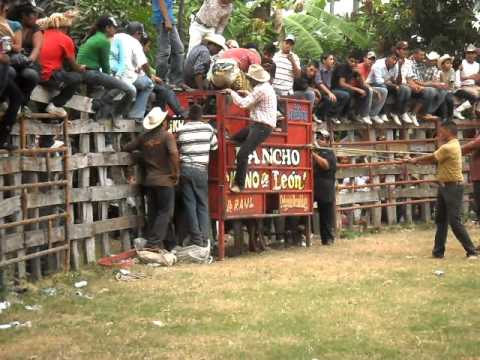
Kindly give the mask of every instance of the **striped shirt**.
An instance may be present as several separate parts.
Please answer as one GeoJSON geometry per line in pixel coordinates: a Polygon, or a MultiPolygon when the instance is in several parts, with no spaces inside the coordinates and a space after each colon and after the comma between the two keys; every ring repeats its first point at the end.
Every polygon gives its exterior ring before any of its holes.
{"type": "MultiPolygon", "coordinates": [[[[278,52],[274,55],[273,60],[276,65],[276,70],[275,77],[273,81],[273,87],[281,96],[285,96],[293,94],[293,87],[294,79],[293,66],[288,58],[288,54],[282,52],[278,52]]],[[[297,66],[300,67],[300,62],[299,58],[295,53],[291,53],[297,66]]]]}
{"type": "Polygon", "coordinates": [[[177,132],[177,143],[179,146],[180,160],[183,165],[187,164],[207,168],[209,163],[209,151],[218,149],[217,138],[211,125],[200,121],[189,121],[182,126],[177,132]]]}
{"type": "Polygon", "coordinates": [[[250,117],[252,121],[263,123],[273,128],[276,128],[277,116],[277,98],[272,85],[268,82],[258,84],[249,95],[243,98],[234,91],[230,92],[235,104],[242,108],[248,108],[250,111],[250,117]]]}

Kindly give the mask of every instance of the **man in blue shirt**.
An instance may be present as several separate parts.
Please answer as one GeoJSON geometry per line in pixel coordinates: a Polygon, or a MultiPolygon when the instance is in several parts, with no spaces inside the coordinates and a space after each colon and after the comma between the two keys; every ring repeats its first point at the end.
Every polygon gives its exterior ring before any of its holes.
{"type": "Polygon", "coordinates": [[[167,75],[169,82],[173,85],[181,85],[183,76],[184,50],[184,46],[180,39],[176,26],[176,20],[173,13],[173,8],[175,0],[152,0],[153,16],[153,21],[156,27],[158,35],[157,42],[157,52],[156,56],[157,74],[163,81],[167,82],[167,75]]]}

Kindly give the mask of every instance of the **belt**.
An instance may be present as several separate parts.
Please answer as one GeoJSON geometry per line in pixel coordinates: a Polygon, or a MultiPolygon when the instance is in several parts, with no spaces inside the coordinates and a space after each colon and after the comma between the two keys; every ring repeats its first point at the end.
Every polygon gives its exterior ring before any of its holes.
{"type": "Polygon", "coordinates": [[[464,183],[460,181],[446,182],[440,182],[439,180],[438,184],[443,187],[448,186],[457,185],[461,185],[464,183]]]}
{"type": "Polygon", "coordinates": [[[201,170],[208,171],[208,165],[205,165],[193,163],[183,163],[182,162],[181,167],[188,167],[197,169],[201,170]]]}
{"type": "Polygon", "coordinates": [[[198,15],[196,15],[195,14],[194,21],[200,25],[201,25],[207,28],[214,28],[212,27],[207,25],[201,21],[200,20],[197,16],[198,15]]]}

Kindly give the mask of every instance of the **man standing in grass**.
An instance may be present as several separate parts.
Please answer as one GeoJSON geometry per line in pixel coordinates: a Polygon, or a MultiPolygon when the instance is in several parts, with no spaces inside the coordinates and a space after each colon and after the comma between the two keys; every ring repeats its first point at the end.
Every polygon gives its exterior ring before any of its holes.
{"type": "Polygon", "coordinates": [[[187,218],[190,228],[190,241],[199,246],[208,246],[210,220],[208,206],[208,168],[210,151],[217,149],[217,139],[213,127],[206,122],[202,121],[203,111],[201,105],[195,104],[190,107],[189,114],[187,121],[177,132],[177,141],[179,148],[181,167],[181,176],[180,181],[183,200],[187,218]]]}
{"type": "Polygon", "coordinates": [[[443,258],[444,256],[449,224],[453,232],[464,248],[468,259],[477,259],[477,252],[467,231],[461,221],[461,211],[462,207],[464,190],[462,168],[462,150],[459,142],[457,138],[457,125],[453,122],[449,121],[442,124],[439,130],[438,137],[440,141],[443,145],[436,151],[433,154],[408,160],[409,163],[415,164],[438,163],[437,175],[438,189],[436,215],[436,222],[437,228],[432,256],[435,258],[443,258]]]}

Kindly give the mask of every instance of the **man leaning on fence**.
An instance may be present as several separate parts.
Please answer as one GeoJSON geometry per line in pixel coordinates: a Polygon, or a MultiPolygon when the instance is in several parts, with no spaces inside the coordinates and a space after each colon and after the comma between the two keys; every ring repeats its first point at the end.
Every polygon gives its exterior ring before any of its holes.
{"type": "Polygon", "coordinates": [[[174,233],[172,220],[174,212],[175,188],[179,179],[179,159],[176,141],[173,135],[167,131],[167,112],[162,111],[159,107],[154,107],[143,121],[143,126],[146,132],[133,141],[123,147],[123,151],[132,152],[137,151],[145,173],[143,184],[146,189],[148,201],[147,246],[152,248],[165,248],[169,249],[174,247],[174,233]]]}
{"type": "Polygon", "coordinates": [[[177,142],[179,147],[181,166],[181,175],[180,180],[182,196],[187,219],[190,227],[190,241],[196,245],[201,246],[208,246],[210,220],[208,206],[208,168],[210,151],[216,150],[218,146],[215,132],[212,126],[206,122],[202,121],[203,111],[201,105],[195,104],[190,107],[189,115],[186,123],[177,131],[177,142]]]}
{"type": "Polygon", "coordinates": [[[449,224],[454,234],[464,248],[468,259],[477,259],[477,252],[467,231],[461,221],[461,214],[464,190],[462,168],[462,152],[460,144],[457,138],[457,125],[453,122],[449,121],[442,124],[439,130],[438,137],[443,144],[439,149],[432,154],[407,160],[412,164],[425,163],[436,163],[438,167],[437,170],[437,181],[439,186],[438,190],[435,221],[436,221],[437,228],[432,256],[435,258],[443,258],[444,256],[449,224]]]}

